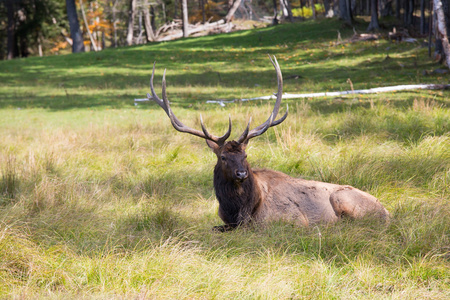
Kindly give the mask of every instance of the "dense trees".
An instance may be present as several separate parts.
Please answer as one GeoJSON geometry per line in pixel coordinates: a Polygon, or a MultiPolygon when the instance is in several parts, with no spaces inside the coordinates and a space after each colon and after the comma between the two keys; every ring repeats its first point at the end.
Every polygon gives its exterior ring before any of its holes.
{"type": "Polygon", "coordinates": [[[0,40],[0,57],[10,59],[17,57],[26,57],[31,54],[39,54],[42,49],[51,46],[47,41],[49,38],[59,36],[61,29],[67,26],[67,19],[64,12],[64,4],[54,0],[1,0],[0,5],[0,40]],[[59,22],[57,26],[54,25],[59,22]]]}
{"type": "MultiPolygon", "coordinates": [[[[356,16],[370,16],[369,30],[379,30],[380,24],[379,17],[394,16],[397,20],[398,26],[409,28],[416,28],[418,33],[425,34],[432,28],[434,34],[439,32],[436,27],[436,16],[431,27],[429,13],[432,9],[432,2],[443,4],[443,17],[449,20],[448,1],[424,0],[275,0],[115,0],[0,0],[0,59],[9,59],[31,55],[41,55],[68,51],[71,44],[73,53],[83,51],[85,47],[90,50],[101,49],[108,46],[130,45],[161,40],[165,32],[178,28],[181,33],[184,28],[184,36],[195,33],[194,24],[205,24],[205,28],[210,28],[208,24],[226,24],[235,17],[262,20],[276,24],[280,21],[296,21],[314,17],[338,17],[353,25],[356,16]]],[[[445,27],[449,25],[448,21],[444,21],[445,27]]]]}

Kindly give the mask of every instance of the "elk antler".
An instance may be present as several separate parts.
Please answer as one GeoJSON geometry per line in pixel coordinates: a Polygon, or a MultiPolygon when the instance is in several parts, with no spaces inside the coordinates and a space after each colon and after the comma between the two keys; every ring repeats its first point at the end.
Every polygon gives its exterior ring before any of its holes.
{"type": "Polygon", "coordinates": [[[162,82],[162,100],[159,98],[154,90],[153,83],[156,61],[153,66],[152,77],[151,75],[150,86],[152,95],[147,93],[147,98],[154,101],[165,111],[169,118],[174,128],[178,131],[192,134],[199,137],[212,141],[221,147],[223,145],[230,135],[232,126],[231,122],[231,118],[229,118],[229,125],[228,130],[223,136],[219,137],[212,135],[207,131],[205,126],[204,126],[202,117],[200,116],[202,131],[197,130],[186,126],[174,115],[170,107],[166,92],[166,83],[165,76],[166,70],[164,70],[162,82]]]}
{"type": "Polygon", "coordinates": [[[240,137],[237,142],[246,144],[250,139],[260,135],[267,131],[268,128],[278,125],[283,122],[286,118],[288,114],[288,105],[286,111],[286,112],[282,118],[275,120],[277,116],[280,106],[282,98],[282,91],[283,83],[282,74],[278,63],[274,55],[273,60],[269,55],[269,59],[270,59],[276,71],[277,75],[278,89],[276,102],[273,111],[267,120],[262,124],[251,130],[249,128],[251,122],[251,118],[246,128],[243,133],[240,137]]]}

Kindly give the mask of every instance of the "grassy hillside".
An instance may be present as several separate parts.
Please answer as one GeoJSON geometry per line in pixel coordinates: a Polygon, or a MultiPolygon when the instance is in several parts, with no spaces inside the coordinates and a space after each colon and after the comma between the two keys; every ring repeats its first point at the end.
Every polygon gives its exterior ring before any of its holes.
{"type": "Polygon", "coordinates": [[[271,101],[236,103],[222,107],[204,102],[211,99],[229,99],[267,95],[276,91],[276,74],[266,54],[277,55],[285,80],[284,91],[290,93],[350,90],[349,77],[355,89],[402,84],[427,83],[448,83],[450,76],[432,73],[438,66],[432,63],[420,43],[394,43],[384,40],[336,45],[337,29],[345,39],[354,33],[334,20],[323,20],[157,44],[107,50],[100,52],[0,62],[0,298],[199,299],[441,299],[450,298],[450,91],[412,91],[360,96],[283,101],[283,108],[289,103],[290,115],[285,122],[251,141],[247,152],[252,166],[276,169],[296,177],[353,185],[378,197],[393,216],[390,224],[381,224],[370,220],[356,221],[344,220],[336,224],[299,228],[283,223],[270,224],[263,228],[245,228],[221,234],[212,232],[211,228],[222,223],[217,214],[218,207],[212,187],[212,174],[215,158],[201,139],[174,131],[162,110],[154,103],[134,104],[133,99],[146,97],[153,61],[157,62],[155,86],[159,94],[162,71],[167,68],[168,95],[177,116],[191,127],[199,128],[200,113],[210,131],[218,135],[226,130],[229,114],[234,124],[232,137],[239,136],[251,115],[255,124],[267,118],[273,105],[271,101]]]}

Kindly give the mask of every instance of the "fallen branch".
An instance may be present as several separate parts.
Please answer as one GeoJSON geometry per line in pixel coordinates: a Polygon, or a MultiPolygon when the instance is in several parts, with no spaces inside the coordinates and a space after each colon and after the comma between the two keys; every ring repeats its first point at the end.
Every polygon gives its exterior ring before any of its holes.
{"type": "MultiPolygon", "coordinates": [[[[353,90],[333,92],[310,93],[304,94],[292,94],[286,93],[283,95],[283,99],[298,99],[303,98],[326,97],[333,97],[345,95],[356,94],[370,94],[388,92],[392,92],[406,90],[416,90],[420,89],[435,90],[441,90],[450,88],[450,84],[419,84],[415,85],[401,85],[375,88],[358,90],[353,90]]],[[[214,103],[219,104],[224,107],[226,103],[240,102],[260,100],[270,100],[276,98],[276,94],[272,95],[252,98],[237,99],[229,100],[209,100],[205,103],[214,103]]]]}
{"type": "MultiPolygon", "coordinates": [[[[208,22],[204,24],[189,24],[189,35],[193,36],[201,32],[215,33],[224,32],[230,32],[234,26],[231,22],[227,23],[223,19],[212,23],[208,22]]],[[[157,41],[166,41],[181,38],[183,35],[179,22],[173,22],[164,27],[162,27],[158,30],[157,35],[158,36],[157,41]],[[159,36],[160,32],[162,36],[159,36]],[[162,33],[165,33],[164,36],[162,33]]]]}
{"type": "MultiPolygon", "coordinates": [[[[358,94],[370,94],[388,92],[393,92],[407,90],[417,90],[421,89],[432,90],[442,90],[450,88],[450,84],[419,84],[415,85],[401,85],[375,88],[358,90],[353,90],[333,92],[310,93],[304,94],[292,94],[286,93],[283,95],[283,99],[298,99],[303,98],[326,97],[333,97],[345,95],[358,94]]],[[[226,100],[207,100],[206,103],[218,104],[224,107],[226,103],[242,102],[260,100],[267,100],[276,99],[276,93],[274,95],[240,99],[226,100]]],[[[134,99],[136,106],[138,102],[151,101],[151,98],[145,98],[143,99],[134,99]]]]}

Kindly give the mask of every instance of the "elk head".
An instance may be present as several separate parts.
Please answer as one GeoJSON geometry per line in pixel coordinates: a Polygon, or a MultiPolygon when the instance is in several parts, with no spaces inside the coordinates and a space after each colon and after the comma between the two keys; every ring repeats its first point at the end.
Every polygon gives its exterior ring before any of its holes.
{"type": "Polygon", "coordinates": [[[200,114],[200,118],[202,131],[188,127],[181,122],[173,113],[170,107],[166,92],[165,70],[162,81],[162,100],[158,97],[154,90],[153,81],[154,77],[155,65],[154,63],[153,70],[150,82],[151,94],[147,94],[147,98],[154,101],[165,111],[173,126],[178,131],[188,133],[205,139],[207,144],[216,155],[218,159],[216,167],[220,167],[226,180],[237,182],[243,182],[249,175],[249,166],[246,159],[245,149],[250,139],[260,135],[267,131],[270,127],[275,126],[283,122],[286,118],[288,114],[288,108],[281,119],[275,120],[279,111],[282,98],[282,87],[283,83],[281,71],[277,61],[275,57],[269,57],[277,73],[278,90],[276,94],[276,102],[273,110],[268,119],[260,125],[250,130],[251,117],[246,128],[239,138],[235,141],[226,141],[230,135],[232,127],[231,118],[229,118],[229,124],[227,132],[220,137],[210,134],[207,130],[200,114]]]}

